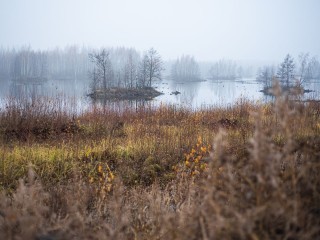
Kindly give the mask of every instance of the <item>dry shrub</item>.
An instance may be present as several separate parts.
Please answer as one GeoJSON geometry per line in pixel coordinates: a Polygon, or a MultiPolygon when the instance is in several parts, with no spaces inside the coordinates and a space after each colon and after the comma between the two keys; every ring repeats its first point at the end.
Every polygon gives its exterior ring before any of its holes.
{"type": "Polygon", "coordinates": [[[44,191],[39,183],[34,180],[34,173],[30,168],[28,175],[28,179],[25,181],[21,179],[15,193],[9,198],[2,193],[1,200],[0,224],[1,228],[0,235],[0,239],[34,239],[36,235],[42,233],[42,229],[46,224],[45,216],[48,210],[46,204],[49,196],[44,191]]]}
{"type": "Polygon", "coordinates": [[[18,140],[22,141],[43,140],[55,137],[60,134],[72,134],[81,130],[74,118],[74,111],[72,110],[72,106],[68,106],[67,99],[40,97],[31,101],[9,98],[6,102],[6,107],[4,111],[0,112],[0,116],[1,120],[0,125],[0,132],[2,132],[3,140],[7,142],[18,140]]]}

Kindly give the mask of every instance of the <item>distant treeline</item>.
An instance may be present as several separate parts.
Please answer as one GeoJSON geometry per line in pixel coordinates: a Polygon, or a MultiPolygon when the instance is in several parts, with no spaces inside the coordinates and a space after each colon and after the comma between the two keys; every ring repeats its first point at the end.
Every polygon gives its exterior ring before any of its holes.
{"type": "MultiPolygon", "coordinates": [[[[85,47],[70,46],[63,49],[57,48],[52,50],[38,51],[34,50],[30,47],[24,47],[20,49],[8,49],[0,48],[0,81],[18,81],[22,82],[35,81],[44,81],[48,79],[65,81],[72,80],[79,80],[91,78],[93,73],[97,74],[96,63],[92,61],[89,56],[98,52],[101,50],[85,47]]],[[[143,69],[143,64],[147,64],[148,52],[142,56],[138,51],[132,48],[119,47],[117,48],[103,48],[107,52],[108,72],[108,86],[136,86],[138,82],[143,85],[150,85],[150,78],[147,73],[141,76],[141,71],[146,71],[151,69],[143,69]],[[137,79],[142,76],[144,79],[137,79]]]]}
{"type": "Polygon", "coordinates": [[[36,51],[28,47],[24,47],[18,50],[14,49],[0,49],[0,73],[1,79],[5,81],[12,80],[16,81],[30,79],[48,79],[65,80],[78,78],[79,79],[87,76],[91,64],[88,58],[89,48],[79,48],[75,46],[71,46],[63,49],[57,48],[53,50],[40,51],[36,51]]]}
{"type": "Polygon", "coordinates": [[[171,79],[179,81],[194,81],[201,80],[202,76],[200,75],[205,75],[204,78],[208,78],[214,80],[233,80],[245,77],[249,78],[253,76],[253,67],[248,65],[244,66],[240,65],[236,61],[232,60],[221,59],[217,61],[213,62],[198,63],[194,57],[189,55],[183,55],[171,63],[171,79]]]}
{"type": "Polygon", "coordinates": [[[171,68],[171,76],[173,80],[180,81],[195,81],[200,80],[201,76],[199,65],[193,56],[185,55],[183,55],[174,62],[171,68]]]}
{"type": "Polygon", "coordinates": [[[209,71],[209,75],[211,79],[216,80],[233,80],[237,78],[242,78],[243,73],[243,69],[240,65],[239,67],[236,62],[231,60],[228,60],[222,59],[220,60],[215,62],[212,66],[209,71]]]}

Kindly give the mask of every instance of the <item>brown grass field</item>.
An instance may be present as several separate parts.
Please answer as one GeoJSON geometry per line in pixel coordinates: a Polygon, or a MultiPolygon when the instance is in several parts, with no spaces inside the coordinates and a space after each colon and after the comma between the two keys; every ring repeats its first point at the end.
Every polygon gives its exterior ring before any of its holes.
{"type": "Polygon", "coordinates": [[[320,239],[320,102],[301,103],[289,101],[284,97],[279,97],[271,104],[258,104],[243,100],[228,108],[213,108],[196,111],[166,105],[155,109],[145,107],[134,110],[127,109],[122,111],[94,108],[73,116],[63,109],[62,103],[47,99],[40,99],[32,104],[20,104],[12,99],[7,101],[6,108],[0,111],[0,239],[35,239],[39,240],[74,239],[284,239],[320,239]]]}

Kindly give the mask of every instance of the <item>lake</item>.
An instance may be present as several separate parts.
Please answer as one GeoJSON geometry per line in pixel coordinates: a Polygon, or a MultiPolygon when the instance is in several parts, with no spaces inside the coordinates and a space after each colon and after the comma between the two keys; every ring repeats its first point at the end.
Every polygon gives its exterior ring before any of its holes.
{"type": "Polygon", "coordinates": [[[156,101],[188,107],[194,109],[213,106],[227,106],[232,104],[241,98],[246,98],[255,101],[264,99],[264,95],[259,91],[262,89],[262,85],[253,79],[244,79],[242,80],[237,80],[231,81],[227,80],[221,81],[215,81],[209,80],[201,82],[197,82],[177,83],[173,81],[165,81],[157,83],[155,86],[160,92],[164,92],[165,94],[157,98],[156,101]],[[170,95],[174,90],[182,93],[177,95],[170,95]]]}
{"type": "MultiPolygon", "coordinates": [[[[227,80],[216,81],[210,80],[199,82],[190,82],[180,83],[166,79],[154,82],[154,88],[164,94],[150,101],[144,102],[115,102],[95,103],[97,106],[106,104],[110,107],[121,108],[125,106],[133,107],[137,107],[141,105],[147,105],[152,107],[156,107],[165,104],[180,106],[195,110],[197,109],[215,106],[224,107],[230,106],[242,98],[252,101],[258,101],[263,102],[270,101],[270,97],[267,97],[259,91],[263,88],[263,84],[255,79],[227,80]],[[171,93],[176,91],[181,93],[177,95],[171,93]]],[[[89,86],[90,80],[86,81],[49,81],[36,90],[36,95],[48,96],[54,98],[72,99],[72,108],[79,112],[91,107],[93,102],[86,96],[89,92],[89,86]]],[[[303,86],[307,89],[314,90],[314,92],[306,93],[303,98],[306,99],[319,99],[320,93],[320,81],[311,81],[303,86]]],[[[5,99],[11,95],[17,95],[20,93],[8,83],[1,86],[0,93],[0,108],[4,107],[5,99]]],[[[30,99],[35,92],[35,89],[29,88],[25,93],[30,99]]]]}

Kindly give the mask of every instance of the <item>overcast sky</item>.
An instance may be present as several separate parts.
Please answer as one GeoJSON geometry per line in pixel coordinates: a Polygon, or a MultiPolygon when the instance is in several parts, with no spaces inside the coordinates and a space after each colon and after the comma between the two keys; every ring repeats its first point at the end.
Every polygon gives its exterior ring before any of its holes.
{"type": "Polygon", "coordinates": [[[154,46],[165,59],[174,59],[183,54],[192,54],[199,60],[213,60],[221,58],[230,58],[240,60],[276,60],[283,59],[286,53],[292,53],[295,57],[301,52],[309,52],[320,57],[320,0],[0,0],[0,47],[19,47],[27,44],[36,49],[44,49],[64,46],[74,44],[96,47],[106,46],[111,47],[123,46],[128,47],[135,47],[139,52],[154,46]]]}

